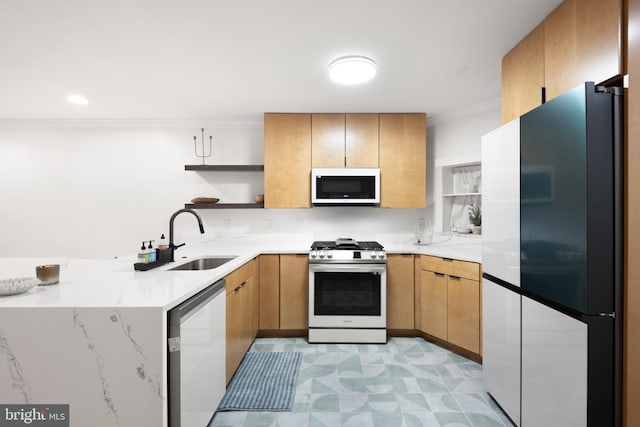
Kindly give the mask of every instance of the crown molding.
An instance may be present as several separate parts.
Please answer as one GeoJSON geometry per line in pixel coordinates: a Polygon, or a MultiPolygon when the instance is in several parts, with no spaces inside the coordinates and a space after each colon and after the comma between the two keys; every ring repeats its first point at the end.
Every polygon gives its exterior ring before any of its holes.
{"type": "Polygon", "coordinates": [[[161,129],[191,129],[195,128],[218,129],[254,129],[263,128],[263,122],[242,120],[174,120],[152,119],[129,120],[117,119],[20,119],[0,119],[0,129],[106,129],[110,128],[117,129],[138,129],[142,128],[146,129],[150,128],[161,129]]]}

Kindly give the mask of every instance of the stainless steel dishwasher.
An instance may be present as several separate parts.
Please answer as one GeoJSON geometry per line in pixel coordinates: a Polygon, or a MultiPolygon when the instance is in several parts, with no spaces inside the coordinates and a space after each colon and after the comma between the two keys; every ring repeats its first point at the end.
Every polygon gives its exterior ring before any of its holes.
{"type": "Polygon", "coordinates": [[[225,392],[226,384],[225,354],[226,313],[225,280],[221,279],[168,312],[168,369],[169,427],[207,426],[225,392]]]}

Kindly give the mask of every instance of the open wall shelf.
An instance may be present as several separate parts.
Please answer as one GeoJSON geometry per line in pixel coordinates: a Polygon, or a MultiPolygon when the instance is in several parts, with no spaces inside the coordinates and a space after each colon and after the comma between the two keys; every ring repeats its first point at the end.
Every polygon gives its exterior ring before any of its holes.
{"type": "Polygon", "coordinates": [[[238,172],[254,171],[258,172],[260,171],[264,171],[264,165],[185,165],[184,167],[186,171],[240,171],[238,172]]]}
{"type": "MultiPolygon", "coordinates": [[[[233,172],[264,172],[264,165],[196,165],[192,164],[184,166],[185,171],[210,171],[233,172]]],[[[192,203],[185,204],[185,208],[196,209],[257,209],[264,208],[264,203],[200,203],[196,204],[192,203]]]]}
{"type": "Polygon", "coordinates": [[[208,203],[196,204],[190,203],[185,204],[185,208],[196,209],[259,209],[264,208],[264,203],[214,203],[216,204],[208,203]]]}

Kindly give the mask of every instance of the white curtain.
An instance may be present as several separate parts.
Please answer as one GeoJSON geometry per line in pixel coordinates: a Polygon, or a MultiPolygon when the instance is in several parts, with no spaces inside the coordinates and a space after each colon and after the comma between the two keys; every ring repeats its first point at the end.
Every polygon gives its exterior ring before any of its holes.
{"type": "MultiPolygon", "coordinates": [[[[453,172],[454,184],[454,193],[481,193],[481,165],[471,165],[469,166],[462,166],[454,168],[453,172]]],[[[455,197],[452,205],[450,221],[450,229],[453,230],[470,227],[471,225],[469,218],[469,208],[473,205],[481,205],[481,195],[465,195],[455,197]]]]}
{"type": "Polygon", "coordinates": [[[470,166],[463,166],[454,168],[453,172],[454,182],[454,193],[470,193],[481,192],[481,165],[472,165],[470,166]]]}

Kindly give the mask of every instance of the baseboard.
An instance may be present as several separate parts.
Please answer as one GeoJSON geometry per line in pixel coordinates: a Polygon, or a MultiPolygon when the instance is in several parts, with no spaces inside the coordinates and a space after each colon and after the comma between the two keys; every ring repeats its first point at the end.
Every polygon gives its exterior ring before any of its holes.
{"type": "MultiPolygon", "coordinates": [[[[481,364],[482,362],[482,356],[469,350],[457,346],[439,338],[430,335],[415,329],[387,329],[387,337],[420,337],[441,347],[481,364]]],[[[260,330],[257,335],[258,338],[287,338],[298,337],[308,339],[308,329],[275,330],[271,329],[269,330],[260,330]]]]}

